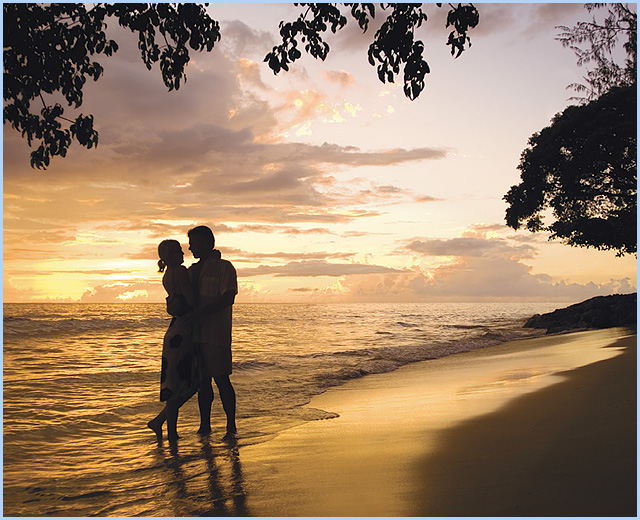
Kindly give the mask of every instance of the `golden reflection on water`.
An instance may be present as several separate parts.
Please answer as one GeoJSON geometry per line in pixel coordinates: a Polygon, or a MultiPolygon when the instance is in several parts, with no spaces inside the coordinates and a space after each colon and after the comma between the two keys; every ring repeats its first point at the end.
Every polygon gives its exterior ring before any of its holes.
{"type": "Polygon", "coordinates": [[[139,445],[137,455],[131,453],[130,438],[111,443],[114,451],[121,450],[121,458],[105,458],[98,445],[93,455],[87,454],[83,439],[67,443],[65,458],[54,468],[33,467],[42,479],[50,483],[48,487],[36,486],[5,485],[5,496],[10,493],[14,503],[21,504],[4,513],[19,516],[160,516],[165,517],[226,516],[249,516],[246,500],[245,486],[238,448],[220,444],[194,434],[187,436],[182,444],[172,445],[161,443],[154,448],[139,445]],[[82,459],[82,468],[76,463],[82,459]],[[69,476],[75,470],[75,476],[69,476]]]}
{"type": "MultiPolygon", "coordinates": [[[[176,445],[165,447],[159,446],[155,453],[157,465],[163,468],[160,479],[165,504],[163,509],[170,509],[163,516],[248,516],[241,463],[237,447],[231,448],[224,452],[211,445],[209,438],[203,438],[199,451],[184,450],[176,445]]],[[[154,515],[163,512],[158,510],[154,515]]]]}
{"type": "MultiPolygon", "coordinates": [[[[163,406],[158,400],[161,339],[168,322],[163,305],[5,305],[3,376],[3,442],[4,513],[13,516],[134,516],[247,515],[245,500],[247,487],[237,453],[214,441],[225,433],[218,429],[208,441],[195,435],[198,420],[197,403],[191,401],[181,409],[179,423],[180,440],[177,449],[155,445],[155,436],[144,426],[163,406]]],[[[438,348],[450,351],[449,340],[494,341],[486,337],[486,324],[510,334],[517,322],[512,313],[530,315],[535,310],[525,306],[505,308],[505,318],[501,318],[502,307],[463,305],[414,305],[328,306],[246,305],[234,312],[234,383],[238,397],[238,420],[243,446],[271,439],[273,435],[302,422],[336,416],[319,409],[298,406],[322,390],[368,373],[383,372],[433,353],[438,348]]],[[[216,427],[223,428],[222,410],[217,397],[214,406],[216,427]]]]}

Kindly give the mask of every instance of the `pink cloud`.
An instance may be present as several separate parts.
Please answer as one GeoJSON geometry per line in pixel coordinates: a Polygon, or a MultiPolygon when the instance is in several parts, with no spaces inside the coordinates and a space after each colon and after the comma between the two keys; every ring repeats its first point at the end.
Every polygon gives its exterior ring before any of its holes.
{"type": "Polygon", "coordinates": [[[323,77],[329,81],[338,84],[340,87],[345,88],[353,84],[354,84],[355,80],[353,75],[342,70],[340,71],[332,71],[326,70],[322,72],[323,77]]]}
{"type": "Polygon", "coordinates": [[[633,292],[637,289],[628,278],[616,280],[601,284],[589,283],[585,284],[554,282],[548,275],[535,275],[531,273],[531,268],[515,260],[477,257],[466,259],[455,264],[441,267],[429,272],[417,270],[409,273],[387,274],[383,273],[366,275],[349,275],[340,280],[341,291],[338,296],[345,301],[400,302],[460,301],[579,301],[598,295],[633,292]]]}

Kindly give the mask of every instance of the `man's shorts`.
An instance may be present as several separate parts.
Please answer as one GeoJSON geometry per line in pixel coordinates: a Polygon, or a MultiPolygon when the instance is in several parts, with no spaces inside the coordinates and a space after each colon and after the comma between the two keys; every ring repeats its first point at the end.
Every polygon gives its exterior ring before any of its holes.
{"type": "Polygon", "coordinates": [[[199,349],[202,356],[203,364],[203,373],[207,376],[212,377],[224,375],[230,375],[232,372],[232,358],[230,345],[220,345],[205,343],[196,343],[197,348],[199,349]]]}

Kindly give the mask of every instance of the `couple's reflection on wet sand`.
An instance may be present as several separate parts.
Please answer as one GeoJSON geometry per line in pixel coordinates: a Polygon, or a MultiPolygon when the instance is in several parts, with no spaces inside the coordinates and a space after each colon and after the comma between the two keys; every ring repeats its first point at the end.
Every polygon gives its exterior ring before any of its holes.
{"type": "Polygon", "coordinates": [[[162,466],[167,470],[164,476],[165,480],[167,509],[172,510],[175,517],[216,516],[250,516],[246,502],[241,464],[237,446],[212,445],[209,438],[205,437],[199,440],[200,450],[194,446],[184,447],[177,445],[164,446],[159,444],[156,454],[162,459],[162,466]]]}

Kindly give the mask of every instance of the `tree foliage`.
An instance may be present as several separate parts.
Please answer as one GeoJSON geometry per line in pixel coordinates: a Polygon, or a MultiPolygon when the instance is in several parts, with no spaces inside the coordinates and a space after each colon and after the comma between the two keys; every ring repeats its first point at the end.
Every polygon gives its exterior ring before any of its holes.
{"type": "Polygon", "coordinates": [[[64,117],[64,109],[53,94],[61,94],[69,107],[79,108],[83,100],[83,88],[88,79],[97,81],[103,73],[103,66],[93,58],[99,55],[110,56],[118,50],[118,44],[106,36],[106,19],[111,18],[138,35],[138,46],[144,63],[149,70],[154,63],[159,63],[163,81],[169,90],[178,89],[186,79],[185,68],[189,60],[189,49],[197,51],[211,51],[220,37],[218,23],[209,16],[201,4],[92,4],[70,4],[66,3],[36,4],[4,3],[3,7],[4,21],[4,88],[4,123],[9,123],[26,138],[30,146],[37,140],[38,146],[31,154],[31,167],[47,168],[53,155],[65,156],[73,139],[89,149],[98,145],[98,133],[94,127],[93,116],[81,114],[73,120],[64,117]]]}
{"type": "Polygon", "coordinates": [[[506,224],[515,229],[523,226],[533,232],[544,230],[551,232],[551,239],[561,239],[573,246],[591,247],[602,250],[615,250],[619,256],[637,252],[637,100],[636,85],[615,87],[597,99],[581,106],[570,106],[554,118],[551,125],[531,137],[520,161],[521,183],[511,188],[504,198],[509,205],[506,214],[506,224]],[[550,224],[543,223],[543,215],[550,208],[556,220],[550,224]]]}
{"type": "MultiPolygon", "coordinates": [[[[391,11],[377,32],[368,50],[369,63],[377,68],[378,78],[383,82],[393,82],[403,67],[404,94],[410,99],[415,100],[425,88],[424,76],[431,71],[423,55],[425,46],[421,40],[416,39],[415,32],[427,19],[421,4],[379,4],[379,9],[391,11]]],[[[330,29],[333,34],[347,25],[347,16],[343,15],[344,10],[356,21],[363,32],[367,31],[370,20],[376,17],[376,6],[372,4],[312,4],[298,3],[294,5],[304,8],[304,12],[293,22],[281,22],[280,27],[281,42],[264,59],[276,75],[282,70],[289,71],[289,65],[303,56],[298,46],[301,41],[306,52],[316,58],[325,59],[330,49],[322,35],[330,29]]],[[[447,19],[446,27],[452,27],[447,43],[451,48],[451,53],[457,58],[465,49],[465,44],[471,45],[467,32],[479,23],[479,13],[472,4],[459,4],[450,8],[447,19]]]]}
{"type": "MultiPolygon", "coordinates": [[[[113,19],[137,35],[142,60],[148,69],[158,62],[164,83],[169,90],[177,90],[186,79],[185,68],[189,64],[189,51],[211,51],[220,38],[219,24],[208,15],[204,8],[209,4],[80,4],[66,3],[36,4],[4,3],[4,90],[4,123],[9,123],[32,145],[38,146],[31,154],[31,167],[46,169],[53,156],[65,156],[73,140],[88,148],[98,145],[98,136],[92,115],[81,114],[74,119],[66,118],[60,95],[69,107],[77,109],[82,105],[84,86],[89,78],[95,82],[103,75],[103,66],[95,59],[100,55],[107,57],[118,51],[118,43],[106,37],[107,19],[113,19]]],[[[430,70],[422,55],[425,45],[414,37],[414,32],[427,18],[419,4],[380,4],[380,9],[391,11],[369,48],[370,64],[378,63],[378,75],[382,82],[392,81],[404,66],[404,92],[410,99],[416,99],[424,88],[424,77],[430,70]]],[[[322,38],[329,26],[334,33],[346,25],[347,19],[341,12],[347,8],[364,32],[376,12],[375,4],[297,4],[307,9],[295,22],[281,23],[280,31],[283,41],[265,59],[273,71],[288,70],[288,65],[302,56],[297,44],[300,37],[307,53],[325,60],[330,48],[322,38]]],[[[467,31],[478,24],[479,14],[472,4],[459,4],[450,10],[446,27],[453,27],[448,39],[452,54],[458,57],[470,43],[467,31]]]]}
{"type": "Polygon", "coordinates": [[[586,9],[590,12],[606,9],[606,17],[599,22],[594,15],[590,22],[580,22],[572,28],[564,26],[557,27],[562,31],[557,38],[564,47],[572,48],[578,59],[578,65],[594,65],[584,78],[585,83],[576,83],[568,86],[585,95],[580,100],[584,102],[595,99],[615,86],[630,85],[636,83],[637,71],[637,14],[628,5],[617,3],[609,4],[585,4],[586,9]],[[622,37],[624,41],[623,46],[626,56],[621,64],[614,50],[622,37]]]}
{"type": "Polygon", "coordinates": [[[581,22],[572,28],[560,27],[563,32],[557,38],[564,46],[572,48],[578,57],[578,64],[596,63],[585,78],[586,85],[576,84],[568,86],[585,93],[580,106],[571,106],[552,120],[552,125],[533,135],[522,155],[518,168],[521,172],[521,183],[512,187],[504,198],[509,205],[506,214],[506,224],[515,229],[525,226],[530,232],[549,230],[551,239],[562,239],[569,245],[616,251],[619,256],[637,252],[637,133],[636,52],[637,36],[636,13],[624,4],[585,4],[588,12],[606,7],[607,15],[604,21],[581,22]],[[614,55],[619,38],[625,36],[623,47],[627,56],[622,67],[614,55]],[[544,225],[543,216],[550,209],[556,221],[544,225]]]}

